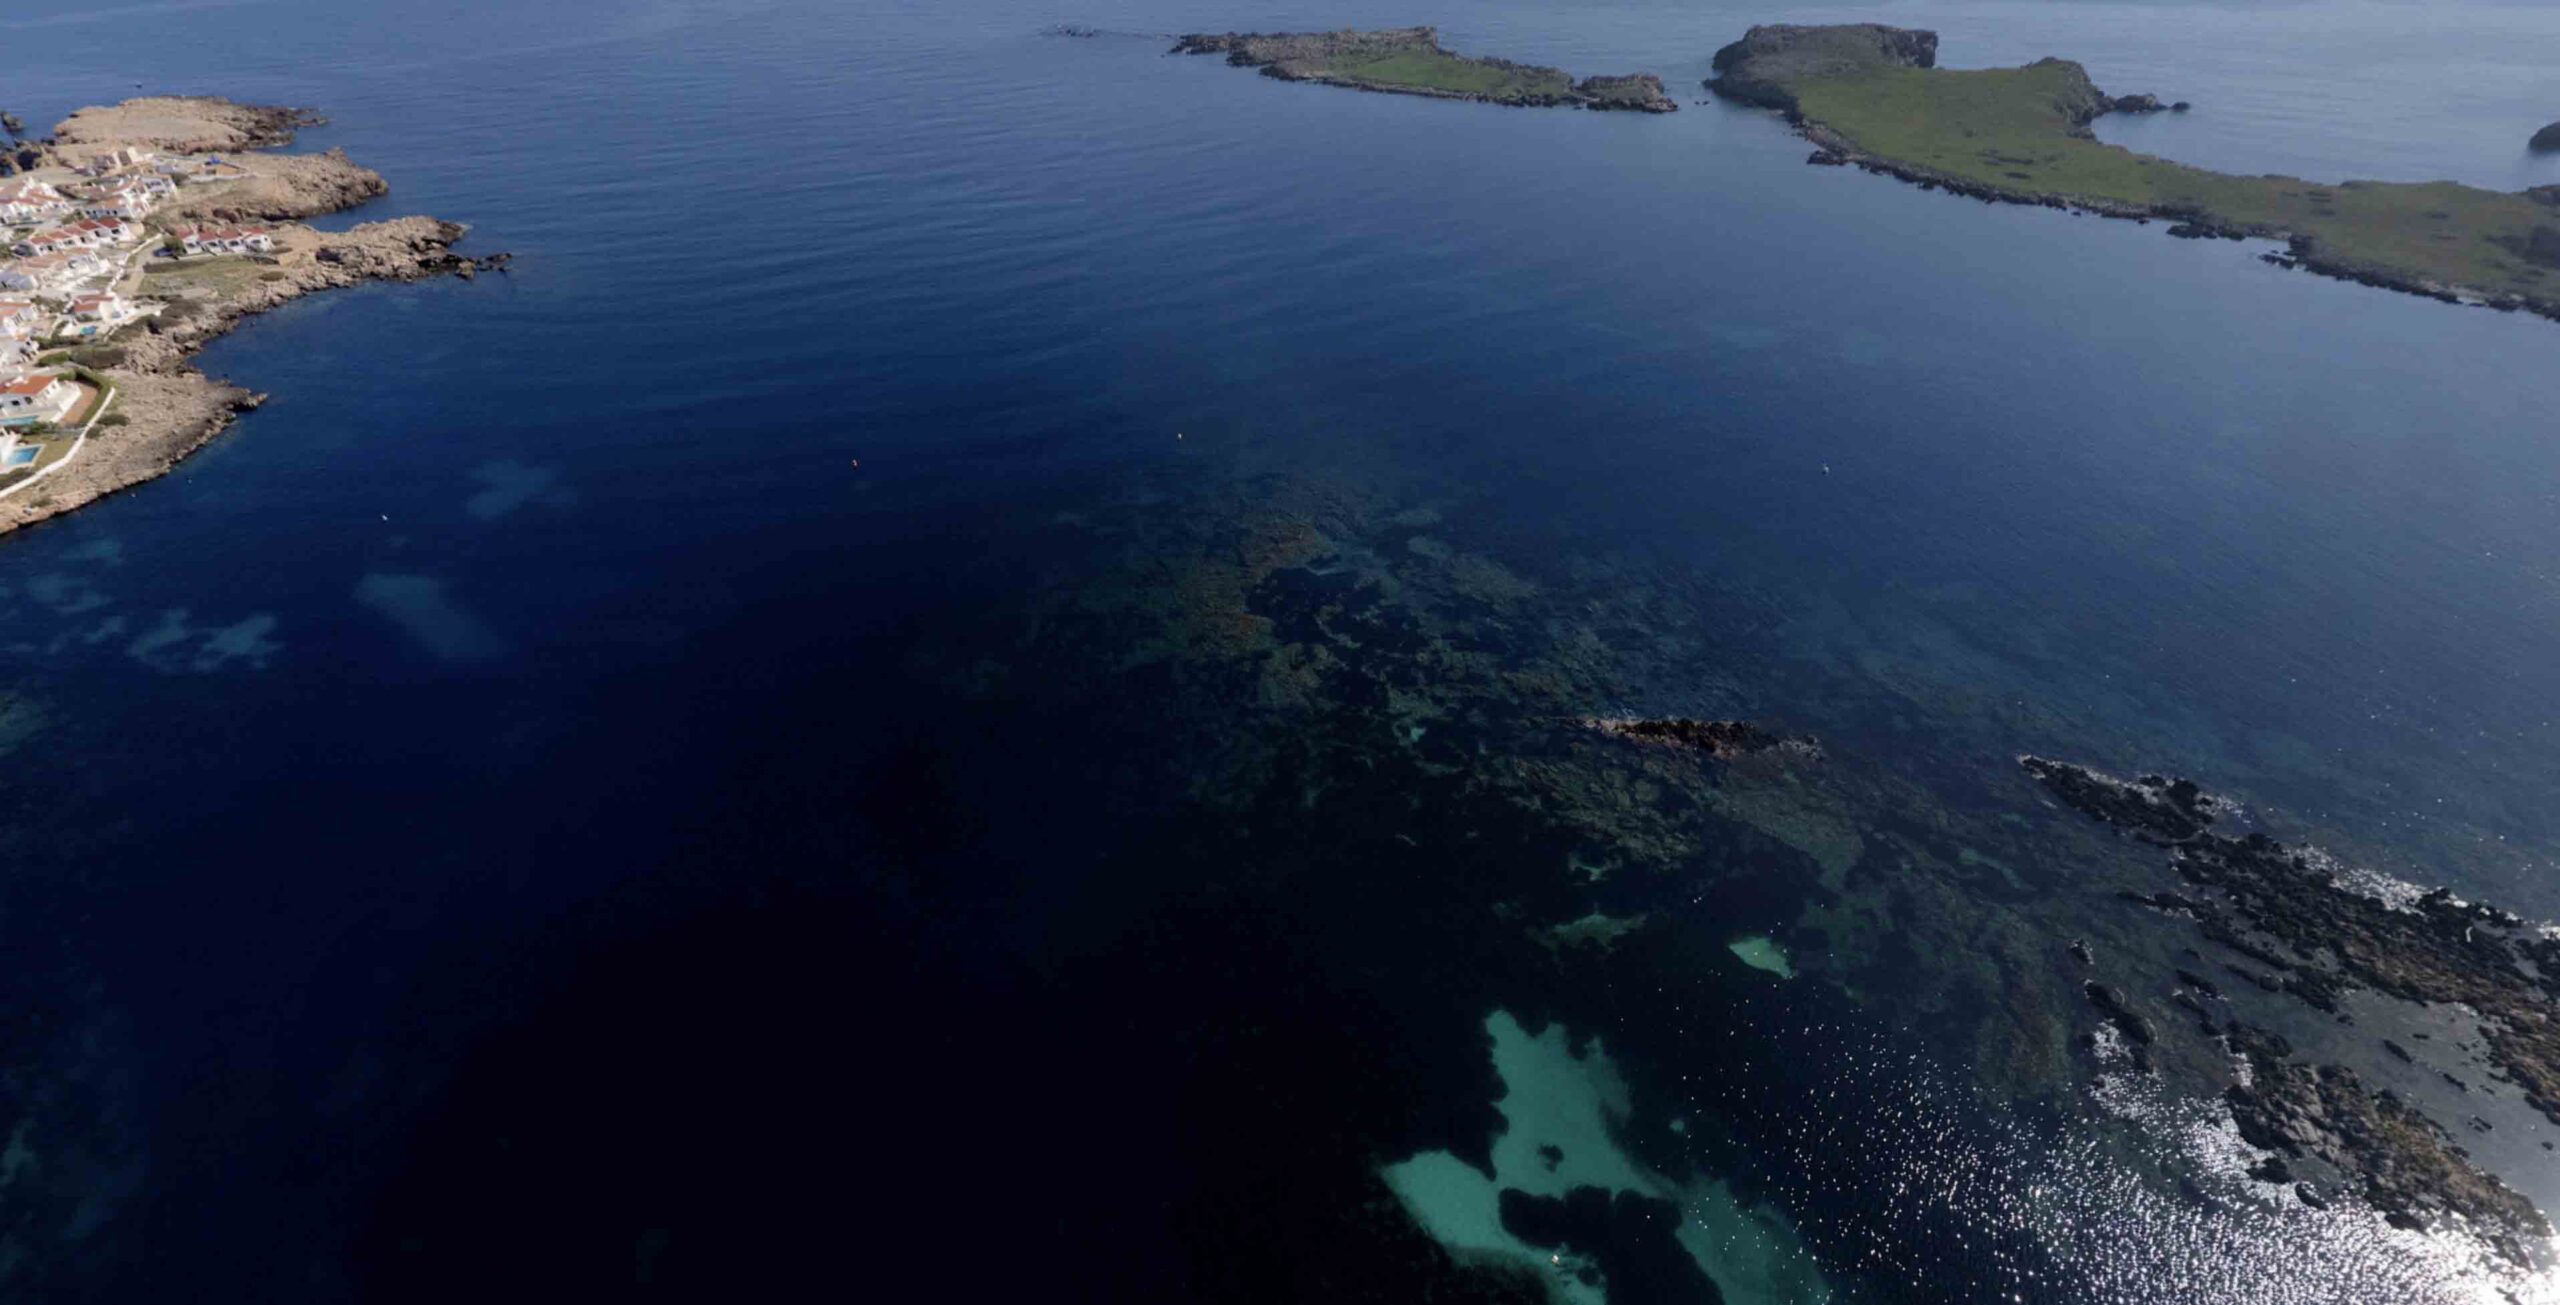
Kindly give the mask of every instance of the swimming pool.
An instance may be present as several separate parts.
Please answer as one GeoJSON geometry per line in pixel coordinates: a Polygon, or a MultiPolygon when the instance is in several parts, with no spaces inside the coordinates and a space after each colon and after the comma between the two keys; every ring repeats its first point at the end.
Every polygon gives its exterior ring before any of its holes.
{"type": "Polygon", "coordinates": [[[36,446],[24,446],[8,450],[5,455],[0,455],[0,469],[13,469],[31,464],[40,456],[41,448],[36,446]]]}

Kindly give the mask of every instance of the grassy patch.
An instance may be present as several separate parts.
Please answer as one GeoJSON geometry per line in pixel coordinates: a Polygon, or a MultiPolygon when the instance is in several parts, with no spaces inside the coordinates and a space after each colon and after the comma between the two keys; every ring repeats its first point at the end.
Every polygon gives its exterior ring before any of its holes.
{"type": "Polygon", "coordinates": [[[2078,133],[2088,81],[2077,64],[2048,61],[2020,68],[1968,71],[1889,67],[1805,79],[1793,86],[1803,117],[1837,133],[1861,153],[1987,189],[2023,197],[2088,201],[2179,214],[2256,234],[2301,237],[2313,257],[2342,270],[2560,304],[2560,261],[2547,258],[2560,236],[2560,210],[2531,198],[2444,182],[2409,184],[2354,181],[2331,186],[2276,176],[2244,177],[2206,171],[2109,145],[2078,133]]]}
{"type": "Polygon", "coordinates": [[[1470,59],[1438,51],[1407,50],[1375,57],[1343,59],[1326,64],[1323,72],[1333,78],[1386,88],[1485,96],[1498,99],[1566,96],[1572,89],[1571,79],[1560,70],[1470,59]]]}
{"type": "Polygon", "coordinates": [[[178,263],[152,261],[146,269],[144,294],[165,295],[197,291],[218,295],[229,295],[259,280],[261,273],[272,270],[272,266],[240,255],[191,259],[178,263]]]}

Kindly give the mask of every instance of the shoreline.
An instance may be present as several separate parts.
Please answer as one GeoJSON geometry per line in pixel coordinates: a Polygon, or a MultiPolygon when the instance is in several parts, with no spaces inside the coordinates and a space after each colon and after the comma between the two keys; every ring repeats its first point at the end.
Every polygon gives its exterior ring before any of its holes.
{"type": "Polygon", "coordinates": [[[299,220],[352,210],[389,192],[382,177],[336,150],[298,156],[267,153],[324,120],[304,109],[236,104],[221,99],[147,97],[75,112],[43,143],[39,166],[0,181],[0,190],[31,180],[71,195],[93,160],[130,154],[141,160],[109,171],[86,185],[132,184],[183,165],[166,200],[147,205],[128,241],[99,249],[116,261],[76,286],[18,292],[41,305],[65,301],[98,280],[129,315],[90,337],[49,337],[27,374],[60,374],[62,366],[86,367],[117,387],[116,422],[98,412],[65,457],[0,488],[19,490],[0,497],[0,535],[57,517],[167,474],[268,397],[200,371],[194,357],[241,322],[315,293],[380,281],[409,282],[503,268],[509,257],[454,254],[466,226],[419,215],[362,223],[341,232],[320,232],[299,220]],[[229,247],[175,258],[169,255],[181,232],[228,234],[229,247]]]}

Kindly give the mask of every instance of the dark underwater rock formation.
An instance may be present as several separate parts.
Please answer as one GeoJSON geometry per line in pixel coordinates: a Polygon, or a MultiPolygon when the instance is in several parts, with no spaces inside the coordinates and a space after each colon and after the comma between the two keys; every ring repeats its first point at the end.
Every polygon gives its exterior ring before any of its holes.
{"type": "Polygon", "coordinates": [[[1589,718],[1583,723],[1604,733],[1634,741],[1691,749],[1722,760],[1783,749],[1809,756],[1819,756],[1818,746],[1809,739],[1785,737],[1746,721],[1681,718],[1589,718]]]}

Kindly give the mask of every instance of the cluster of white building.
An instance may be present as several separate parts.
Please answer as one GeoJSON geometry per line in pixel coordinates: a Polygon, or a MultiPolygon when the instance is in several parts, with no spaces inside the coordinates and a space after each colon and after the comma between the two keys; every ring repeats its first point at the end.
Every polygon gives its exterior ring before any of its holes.
{"type": "MultiPolygon", "coordinates": [[[[47,181],[29,177],[0,178],[0,295],[0,473],[34,456],[20,440],[25,427],[62,420],[80,402],[81,386],[71,378],[36,366],[44,346],[107,335],[149,310],[113,290],[112,281],[134,248],[154,234],[142,222],[188,182],[239,174],[239,169],[218,159],[177,158],[156,161],[148,151],[126,148],[89,157],[76,171],[87,180],[47,181]]],[[[271,252],[276,243],[266,227],[196,227],[172,233],[171,246],[186,254],[271,252]]]]}
{"type": "MultiPolygon", "coordinates": [[[[147,151],[129,147],[88,156],[75,170],[79,176],[52,181],[26,176],[0,179],[0,380],[18,387],[0,396],[0,428],[38,419],[62,394],[24,387],[42,343],[103,336],[150,310],[112,291],[111,280],[138,244],[154,237],[143,221],[187,185],[246,175],[240,167],[217,156],[155,156],[147,151]]],[[[256,225],[193,225],[167,232],[167,253],[182,256],[269,254],[280,247],[272,228],[256,225]]]]}

